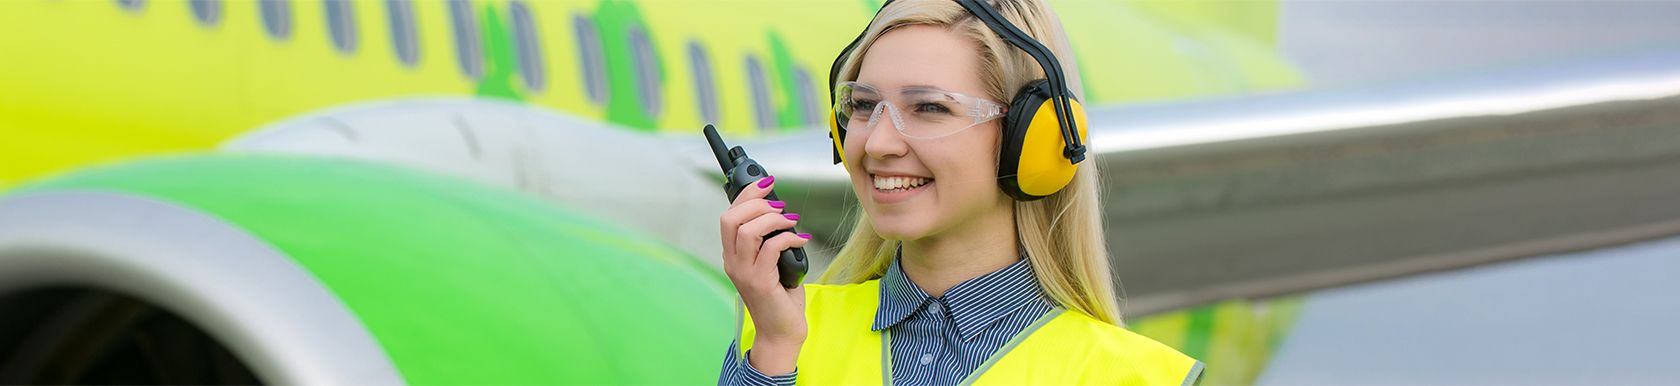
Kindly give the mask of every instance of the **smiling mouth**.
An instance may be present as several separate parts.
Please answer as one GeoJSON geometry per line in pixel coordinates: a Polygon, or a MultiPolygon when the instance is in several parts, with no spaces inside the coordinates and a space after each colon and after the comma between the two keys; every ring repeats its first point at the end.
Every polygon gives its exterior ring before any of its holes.
{"type": "Polygon", "coordinates": [[[895,192],[911,190],[924,186],[933,181],[932,178],[900,176],[888,177],[872,176],[875,190],[885,192],[895,192]]]}

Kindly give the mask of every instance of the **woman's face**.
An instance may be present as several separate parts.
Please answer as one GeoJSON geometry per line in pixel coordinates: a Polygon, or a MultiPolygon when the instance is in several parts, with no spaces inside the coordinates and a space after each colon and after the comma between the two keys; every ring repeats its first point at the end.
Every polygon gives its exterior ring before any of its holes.
{"type": "MultiPolygon", "coordinates": [[[[996,168],[1001,119],[994,119],[947,136],[926,139],[905,137],[896,127],[899,122],[882,117],[866,129],[864,124],[851,124],[844,140],[845,157],[855,192],[878,234],[889,240],[913,240],[934,235],[969,224],[981,215],[1009,208],[1010,201],[996,186],[996,168]],[[919,180],[927,183],[913,188],[882,189],[898,182],[919,180]]],[[[990,99],[978,74],[979,58],[976,44],[941,26],[910,25],[891,29],[870,46],[862,63],[857,81],[881,91],[887,101],[894,101],[893,95],[905,87],[928,87],[990,99]]],[[[907,116],[919,107],[897,104],[892,105],[907,116]]],[[[880,115],[891,114],[882,108],[880,115]]]]}

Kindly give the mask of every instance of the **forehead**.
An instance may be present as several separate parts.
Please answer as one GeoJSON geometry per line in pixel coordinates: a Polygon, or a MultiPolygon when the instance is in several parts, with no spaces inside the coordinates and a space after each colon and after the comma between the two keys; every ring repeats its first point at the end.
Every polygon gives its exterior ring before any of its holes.
{"type": "Polygon", "coordinates": [[[974,42],[942,26],[920,25],[908,25],[891,29],[876,40],[868,49],[861,65],[857,81],[889,91],[910,86],[926,86],[973,95],[986,95],[978,73],[978,53],[974,42]]]}

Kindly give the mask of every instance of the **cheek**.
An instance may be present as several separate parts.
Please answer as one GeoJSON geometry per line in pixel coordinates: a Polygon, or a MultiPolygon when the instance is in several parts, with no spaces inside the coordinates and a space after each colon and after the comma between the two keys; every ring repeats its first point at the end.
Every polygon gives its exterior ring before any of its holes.
{"type": "Polygon", "coordinates": [[[861,166],[863,159],[863,153],[860,147],[853,146],[859,142],[853,141],[847,141],[843,143],[843,152],[841,155],[844,167],[850,176],[856,181],[863,181],[868,179],[868,176],[862,171],[861,166]]]}
{"type": "MultiPolygon", "coordinates": [[[[994,187],[996,183],[997,147],[998,135],[982,131],[966,136],[953,136],[941,141],[927,143],[926,150],[918,149],[928,166],[947,191],[942,191],[941,195],[986,196],[977,191],[994,187]],[[937,156],[928,153],[937,151],[937,156]]],[[[984,129],[976,127],[976,131],[984,129]]]]}
{"type": "Polygon", "coordinates": [[[858,168],[864,157],[864,135],[858,131],[850,130],[845,135],[841,144],[843,152],[841,156],[847,168],[854,169],[858,168]]]}
{"type": "Polygon", "coordinates": [[[998,158],[1000,136],[995,127],[983,127],[971,129],[970,135],[952,138],[941,147],[949,150],[949,163],[965,171],[964,175],[986,174],[995,176],[998,158]]]}

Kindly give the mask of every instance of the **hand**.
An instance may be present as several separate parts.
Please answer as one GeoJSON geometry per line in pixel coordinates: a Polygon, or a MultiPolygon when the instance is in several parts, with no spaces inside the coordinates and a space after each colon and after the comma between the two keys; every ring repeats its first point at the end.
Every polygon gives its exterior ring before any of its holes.
{"type": "Polygon", "coordinates": [[[798,214],[784,214],[785,203],[765,200],[775,179],[772,175],[744,188],[720,218],[720,234],[723,247],[723,267],[751,315],[757,333],[749,360],[754,368],[769,375],[793,372],[799,349],[807,335],[803,284],[791,289],[781,286],[777,263],[783,250],[805,246],[811,235],[785,232],[768,239],[763,237],[774,231],[794,227],[798,214]]]}

